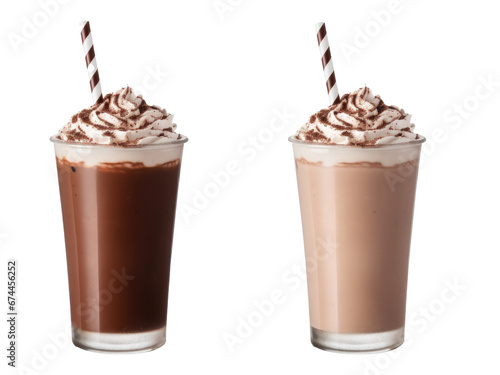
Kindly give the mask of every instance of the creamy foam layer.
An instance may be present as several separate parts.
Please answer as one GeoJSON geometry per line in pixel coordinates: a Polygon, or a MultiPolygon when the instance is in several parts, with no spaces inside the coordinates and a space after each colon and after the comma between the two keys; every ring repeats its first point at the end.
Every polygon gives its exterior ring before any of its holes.
{"type": "Polygon", "coordinates": [[[378,163],[385,167],[389,167],[405,163],[419,160],[420,155],[421,145],[425,140],[423,137],[410,143],[402,143],[377,147],[348,147],[322,144],[296,141],[294,137],[290,137],[293,145],[295,159],[303,159],[310,163],[318,163],[326,167],[348,163],[378,163]]]}
{"type": "Polygon", "coordinates": [[[59,132],[55,137],[63,141],[88,144],[123,146],[139,146],[143,145],[169,143],[182,137],[175,132],[176,126],[173,122],[173,115],[168,113],[163,109],[157,106],[149,106],[141,96],[137,96],[130,87],[125,87],[111,94],[106,95],[102,101],[76,114],[72,118],[59,132]]]}
{"type": "Polygon", "coordinates": [[[163,164],[177,159],[180,161],[182,157],[183,143],[187,141],[187,137],[184,137],[172,143],[138,147],[126,147],[86,146],[73,143],[68,143],[55,140],[54,144],[55,148],[56,157],[60,159],[65,159],[72,163],[84,163],[85,166],[93,167],[103,163],[141,163],[147,167],[151,167],[163,164]]]}
{"type": "Polygon", "coordinates": [[[398,107],[386,105],[379,96],[375,96],[368,87],[364,87],[342,97],[339,103],[333,104],[329,107],[318,112],[310,117],[309,121],[296,134],[296,139],[314,143],[359,146],[363,147],[387,144],[407,143],[419,139],[419,135],[413,132],[415,126],[411,122],[411,116],[398,107]]]}

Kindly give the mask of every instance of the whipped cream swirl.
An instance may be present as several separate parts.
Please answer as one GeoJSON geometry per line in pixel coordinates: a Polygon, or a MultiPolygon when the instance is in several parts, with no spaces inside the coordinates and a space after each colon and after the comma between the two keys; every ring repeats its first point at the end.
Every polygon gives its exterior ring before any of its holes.
{"type": "Polygon", "coordinates": [[[407,114],[401,109],[395,106],[387,106],[378,96],[374,96],[369,88],[365,87],[357,90],[350,94],[345,94],[338,103],[333,104],[329,107],[321,110],[310,117],[309,121],[296,133],[296,138],[302,141],[330,144],[361,146],[372,146],[377,145],[409,142],[419,138],[418,134],[414,133],[414,124],[411,124],[411,115],[407,114]]]}
{"type": "Polygon", "coordinates": [[[59,132],[56,137],[64,141],[91,144],[126,146],[137,146],[149,144],[167,143],[182,137],[175,132],[176,125],[172,123],[173,115],[167,113],[165,109],[155,106],[149,106],[141,96],[137,96],[130,87],[125,87],[111,94],[106,95],[102,101],[74,115],[71,120],[59,132]]]}

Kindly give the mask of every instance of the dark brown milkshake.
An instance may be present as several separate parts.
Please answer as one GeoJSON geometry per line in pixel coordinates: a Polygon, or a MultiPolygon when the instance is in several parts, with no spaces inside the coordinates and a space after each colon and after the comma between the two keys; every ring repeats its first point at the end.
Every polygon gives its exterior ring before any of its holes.
{"type": "Polygon", "coordinates": [[[180,164],[177,160],[153,167],[146,167],[141,164],[113,163],[87,167],[82,163],[71,163],[64,159],[57,159],[68,266],[72,321],[73,325],[81,330],[106,333],[134,333],[158,329],[165,326],[171,252],[180,164]]]}
{"type": "Polygon", "coordinates": [[[409,254],[420,148],[423,139],[412,132],[409,116],[396,107],[388,106],[364,88],[342,98],[341,102],[312,116],[310,121],[293,137],[303,230],[306,261],[315,266],[307,268],[311,337],[313,344],[323,349],[349,351],[378,351],[396,347],[403,343],[409,254]]]}
{"type": "Polygon", "coordinates": [[[171,255],[177,194],[183,144],[186,138],[176,134],[171,115],[159,107],[150,106],[128,87],[104,97],[103,101],[75,115],[53,140],[55,147],[65,236],[74,344],[82,348],[100,351],[139,351],[153,349],[165,343],[165,335],[171,255]]]}

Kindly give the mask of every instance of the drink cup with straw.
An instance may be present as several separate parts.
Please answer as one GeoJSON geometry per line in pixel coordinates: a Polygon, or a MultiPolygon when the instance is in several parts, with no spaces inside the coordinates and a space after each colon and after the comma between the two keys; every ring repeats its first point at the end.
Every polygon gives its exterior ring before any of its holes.
{"type": "Polygon", "coordinates": [[[385,129],[364,129],[355,127],[357,123],[362,124],[368,111],[363,110],[354,115],[343,110],[349,105],[348,112],[357,103],[340,98],[337,86],[325,24],[316,23],[316,32],[329,100],[330,106],[313,115],[307,124],[288,140],[292,143],[295,159],[306,261],[311,339],[312,345],[325,350],[347,352],[374,352],[394,349],[404,342],[404,332],[408,265],[411,231],[420,148],[425,139],[419,136],[413,141],[403,143],[358,145],[354,143],[340,144],[336,140],[344,141],[355,134],[365,136],[385,129]],[[331,120],[348,119],[339,125],[331,120]],[[396,183],[390,183],[392,176],[399,176],[396,183]]]}
{"type": "Polygon", "coordinates": [[[59,133],[51,138],[55,148],[64,228],[69,285],[73,344],[83,349],[100,352],[137,352],[153,350],[163,345],[166,339],[166,325],[171,255],[178,185],[183,147],[188,138],[176,133],[170,114],[158,107],[149,105],[128,87],[103,97],[89,21],[81,22],[81,37],[94,105],[75,115],[59,133]]]}

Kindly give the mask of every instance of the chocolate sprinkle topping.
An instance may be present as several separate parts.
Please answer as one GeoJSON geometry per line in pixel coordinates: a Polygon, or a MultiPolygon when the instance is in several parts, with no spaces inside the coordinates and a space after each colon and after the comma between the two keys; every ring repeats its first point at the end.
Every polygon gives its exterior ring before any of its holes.
{"type": "MultiPolygon", "coordinates": [[[[130,86],[106,95],[102,100],[72,116],[70,122],[58,133],[57,138],[64,141],[94,144],[99,143],[123,146],[135,146],[142,143],[143,139],[152,137],[170,139],[180,139],[183,137],[175,133],[176,124],[172,124],[172,116],[160,107],[148,105],[140,95],[136,96],[130,86]]],[[[146,143],[151,143],[150,139],[146,143]]]]}
{"type": "MultiPolygon", "coordinates": [[[[409,122],[409,117],[403,109],[385,104],[379,96],[373,96],[369,88],[365,87],[350,94],[344,94],[338,103],[334,103],[327,108],[321,110],[309,117],[309,122],[302,127],[297,134],[297,138],[306,141],[322,143],[336,143],[360,146],[368,146],[375,145],[379,139],[386,137],[408,137],[408,133],[413,133],[413,126],[409,122]],[[400,129],[402,123],[405,127],[400,129]],[[395,122],[400,120],[404,122],[395,122]]],[[[415,134],[411,139],[418,138],[415,134]]]]}

